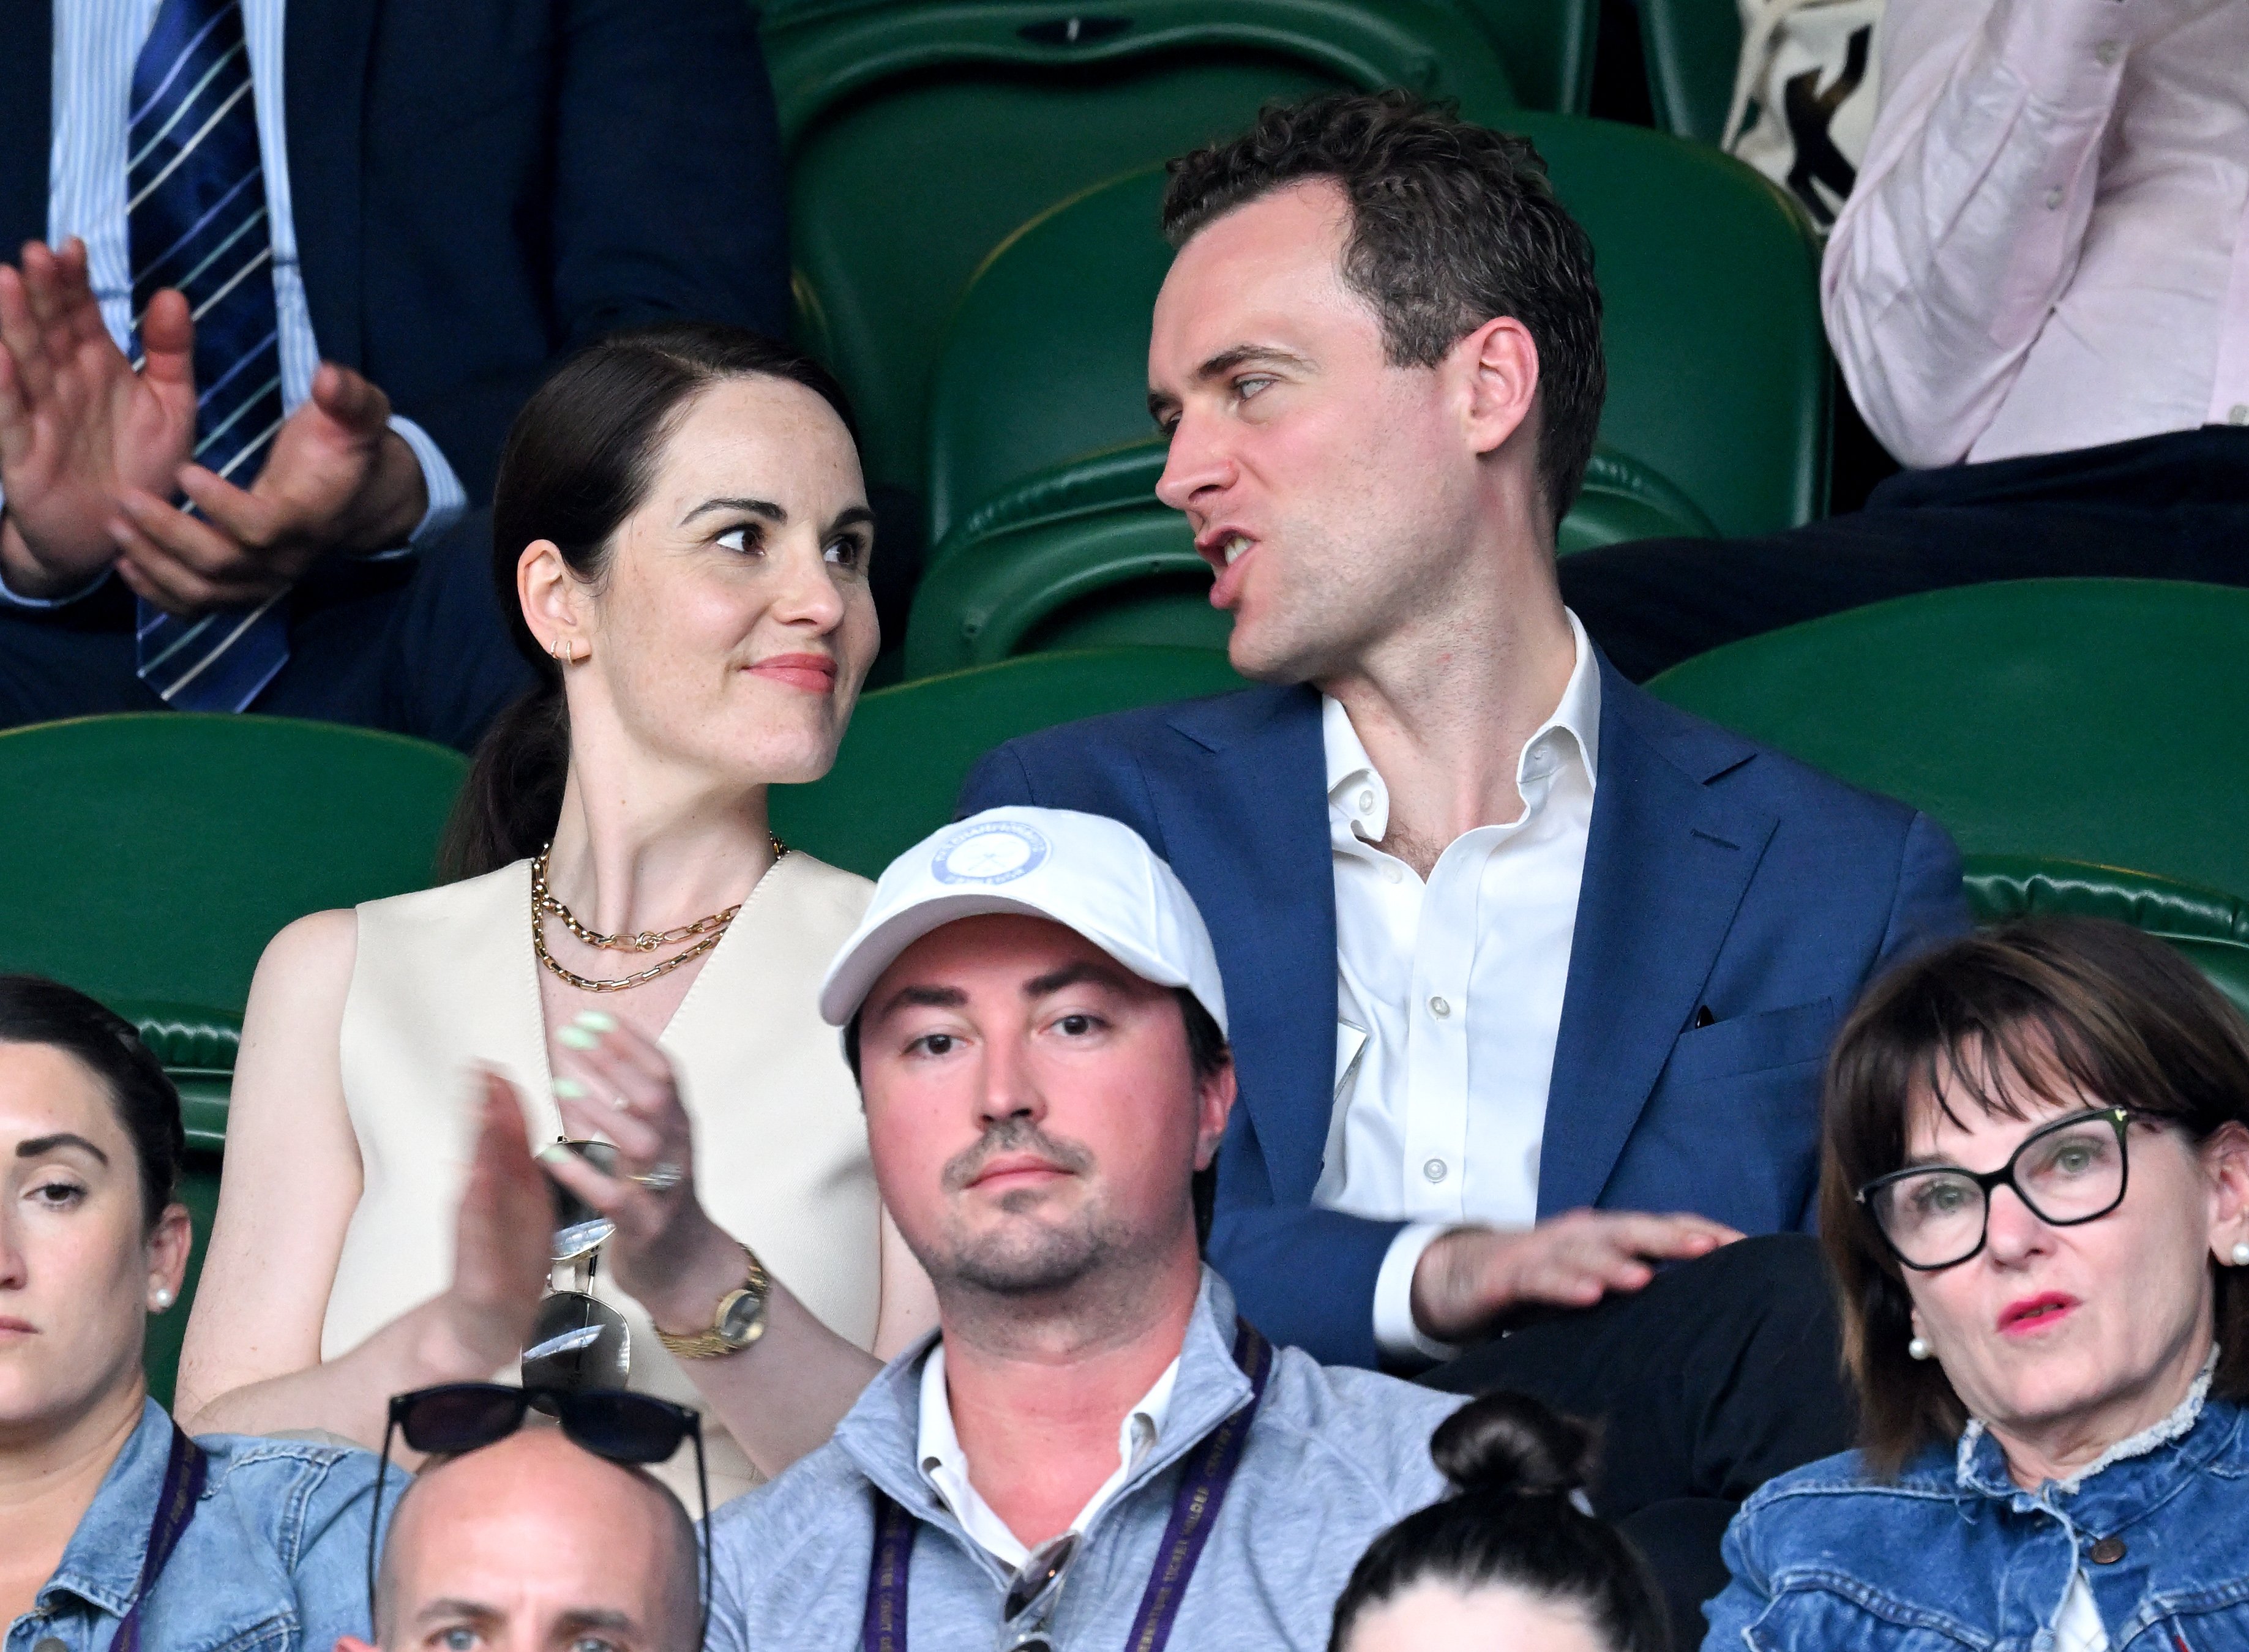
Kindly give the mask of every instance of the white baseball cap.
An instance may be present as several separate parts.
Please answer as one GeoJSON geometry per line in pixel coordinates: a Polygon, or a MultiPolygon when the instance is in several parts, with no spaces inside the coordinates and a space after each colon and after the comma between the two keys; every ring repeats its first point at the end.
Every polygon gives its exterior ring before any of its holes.
{"type": "Polygon", "coordinates": [[[820,991],[819,1009],[826,1022],[840,1027],[850,1021],[881,974],[912,942],[949,923],[974,914],[1014,913],[1049,919],[1076,932],[1144,980],[1193,992],[1223,1033],[1228,1024],[1222,987],[1208,933],[1193,899],[1173,871],[1132,829],[1104,816],[1027,806],[992,809],[938,831],[896,859],[884,872],[864,918],[830,965],[820,991]]]}

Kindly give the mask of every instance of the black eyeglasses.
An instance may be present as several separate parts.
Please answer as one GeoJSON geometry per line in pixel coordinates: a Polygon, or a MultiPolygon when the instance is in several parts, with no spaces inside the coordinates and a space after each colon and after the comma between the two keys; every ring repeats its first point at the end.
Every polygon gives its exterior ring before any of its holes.
{"type": "Polygon", "coordinates": [[[1922,1272],[1957,1266],[1978,1254],[1986,1242],[1991,1194],[1999,1186],[2010,1187],[2034,1216],[2053,1227],[2087,1223],[2115,1210],[2123,1199],[2129,1180],[2128,1125],[2136,1114],[2126,1107],[2106,1107],[2068,1115],[2031,1132],[1999,1169],[1977,1174],[1956,1167],[1913,1167],[1876,1178],[1859,1189],[1855,1198],[1868,1210],[1885,1242],[1901,1263],[1922,1272]]]}
{"type": "Polygon", "coordinates": [[[701,1521],[701,1589],[698,1648],[707,1635],[712,1585],[707,1472],[698,1415],[690,1408],[643,1394],[612,1389],[555,1390],[468,1381],[430,1387],[391,1397],[375,1488],[375,1510],[370,1524],[367,1567],[369,1621],[373,1621],[378,1576],[378,1532],[392,1438],[401,1435],[412,1449],[431,1456],[456,1456],[496,1443],[521,1428],[533,1408],[556,1418],[566,1438],[593,1454],[618,1463],[648,1465],[668,1461],[685,1438],[693,1442],[701,1521]]]}

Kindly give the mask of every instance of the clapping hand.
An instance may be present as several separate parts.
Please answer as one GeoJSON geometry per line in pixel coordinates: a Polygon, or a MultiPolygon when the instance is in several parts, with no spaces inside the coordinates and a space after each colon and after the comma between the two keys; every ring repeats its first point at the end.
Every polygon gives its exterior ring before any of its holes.
{"type": "Polygon", "coordinates": [[[695,1187],[692,1133],[670,1060],[656,1043],[607,1014],[588,1011],[561,1036],[567,1050],[554,1089],[564,1125],[574,1139],[607,1138],[617,1149],[616,1174],[606,1174],[577,1155],[555,1146],[541,1149],[541,1159],[556,1181],[616,1225],[603,1262],[618,1285],[641,1303],[658,1328],[682,1336],[707,1329],[719,1298],[742,1284],[745,1267],[741,1248],[703,1210],[695,1187]]]}
{"type": "Polygon", "coordinates": [[[519,1356],[548,1281],[554,1218],[552,1193],[531,1152],[520,1108],[512,1086],[494,1073],[484,1073],[476,1148],[457,1216],[453,1278],[439,1302],[438,1325],[445,1346],[428,1352],[429,1365],[457,1380],[483,1380],[512,1363],[519,1356]]]}
{"type": "Polygon", "coordinates": [[[118,499],[132,489],[167,492],[192,449],[196,411],[191,325],[185,299],[175,291],[156,294],[141,321],[145,367],[136,373],[110,337],[88,282],[85,244],[73,238],[57,252],[35,241],[24,246],[20,270],[0,265],[0,489],[5,489],[5,517],[0,520],[0,575],[23,595],[45,598],[66,594],[97,576],[118,555],[112,524],[118,499]]]}

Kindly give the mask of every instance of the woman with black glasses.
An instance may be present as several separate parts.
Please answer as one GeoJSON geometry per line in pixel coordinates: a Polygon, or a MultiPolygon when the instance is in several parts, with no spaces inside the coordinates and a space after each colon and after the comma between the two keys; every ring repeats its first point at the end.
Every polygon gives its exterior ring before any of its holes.
{"type": "Polygon", "coordinates": [[[32,1652],[191,1652],[224,1647],[269,1652],[325,1652],[367,1621],[363,1566],[378,1502],[376,1459],[367,1453],[294,1442],[213,1435],[191,1442],[148,1394],[141,1361],[148,1318],[176,1302],[190,1249],[190,1216],[173,1195],[184,1141],[178,1094],[131,1026],[83,995],[51,981],[0,975],[0,1622],[6,1647],[32,1652]]]}
{"type": "Polygon", "coordinates": [[[1709,1608],[1710,1648],[1904,1649],[2001,1643],[2056,1652],[2194,1652],[2249,1642],[2249,1028],[2197,972],[2168,946],[2115,923],[2046,919],[1963,940],[1905,967],[1874,988],[1841,1033],[1829,1070],[1820,1227],[1841,1290],[1847,1361],[1861,1398],[1863,1449],[1783,1476],[1746,1503],[1725,1541],[1733,1582],[1709,1608]]]}

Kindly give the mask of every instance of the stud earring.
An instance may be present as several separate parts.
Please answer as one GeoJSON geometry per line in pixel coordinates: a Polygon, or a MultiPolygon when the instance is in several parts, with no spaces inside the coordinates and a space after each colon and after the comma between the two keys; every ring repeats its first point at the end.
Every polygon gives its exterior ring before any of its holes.
{"type": "Polygon", "coordinates": [[[154,1310],[158,1312],[165,1311],[172,1305],[175,1299],[173,1291],[169,1287],[158,1286],[151,1293],[151,1301],[154,1310]]]}
{"type": "Polygon", "coordinates": [[[1926,1340],[1917,1335],[1909,1339],[1907,1350],[1910,1358],[1917,1361],[1926,1360],[1931,1357],[1932,1350],[1926,1340]]]}
{"type": "Polygon", "coordinates": [[[2234,1266],[2249,1267],[2249,1242],[2234,1243],[2231,1254],[2234,1266]]]}

